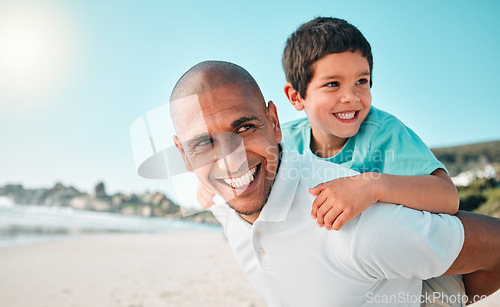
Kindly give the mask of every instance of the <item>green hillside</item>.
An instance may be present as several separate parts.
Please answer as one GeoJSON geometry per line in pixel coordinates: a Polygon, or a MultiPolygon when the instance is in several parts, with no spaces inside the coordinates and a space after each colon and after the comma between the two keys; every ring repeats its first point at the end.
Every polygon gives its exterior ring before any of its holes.
{"type": "Polygon", "coordinates": [[[500,141],[492,141],[490,142],[486,142],[449,147],[437,148],[430,149],[435,155],[447,168],[451,176],[456,176],[458,173],[472,169],[479,166],[487,164],[500,163],[500,141]]]}
{"type": "Polygon", "coordinates": [[[493,166],[497,174],[496,178],[487,179],[483,178],[477,179],[467,186],[458,188],[460,199],[460,210],[472,211],[500,218],[500,141],[492,141],[458,146],[438,148],[431,149],[436,156],[446,167],[452,177],[462,172],[477,169],[481,169],[488,164],[493,166]]]}

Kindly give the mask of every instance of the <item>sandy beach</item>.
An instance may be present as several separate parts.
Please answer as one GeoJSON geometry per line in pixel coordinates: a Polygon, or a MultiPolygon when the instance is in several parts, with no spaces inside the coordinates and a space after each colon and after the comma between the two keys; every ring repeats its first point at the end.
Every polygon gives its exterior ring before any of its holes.
{"type": "Polygon", "coordinates": [[[84,307],[115,306],[139,307],[156,306],[267,306],[250,286],[220,231],[203,232],[154,234],[121,234],[74,237],[37,245],[0,249],[0,307],[60,307],[80,306],[84,307]]]}
{"type": "MultiPolygon", "coordinates": [[[[266,306],[262,299],[256,294],[243,274],[220,231],[208,232],[179,232],[163,234],[124,234],[71,237],[52,242],[27,246],[0,249],[0,307],[75,307],[82,306],[105,307],[190,306],[207,306],[255,307],[266,306]]],[[[498,292],[488,300],[472,305],[476,307],[487,307],[500,306],[500,292],[498,292]]]]}

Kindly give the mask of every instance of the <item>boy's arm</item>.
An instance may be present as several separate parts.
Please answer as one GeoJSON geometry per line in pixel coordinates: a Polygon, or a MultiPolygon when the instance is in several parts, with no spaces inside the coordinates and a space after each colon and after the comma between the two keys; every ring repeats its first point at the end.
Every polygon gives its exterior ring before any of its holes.
{"type": "Polygon", "coordinates": [[[449,275],[466,274],[463,276],[467,295],[469,299],[469,304],[477,300],[483,295],[489,295],[500,288],[500,220],[498,219],[473,213],[458,211],[457,216],[461,221],[464,227],[465,235],[464,243],[461,251],[451,266],[444,274],[449,275]]]}
{"type": "Polygon", "coordinates": [[[459,198],[457,190],[447,173],[442,169],[437,169],[429,175],[415,176],[404,176],[381,174],[380,179],[374,181],[375,187],[375,191],[378,195],[377,200],[379,201],[398,204],[415,209],[428,211],[434,213],[439,213],[456,214],[459,207],[459,198]]]}
{"type": "Polygon", "coordinates": [[[398,204],[414,209],[428,211],[434,213],[442,213],[455,214],[458,210],[459,200],[458,193],[453,183],[445,171],[437,168],[431,175],[411,176],[392,175],[370,172],[350,177],[341,178],[328,182],[323,183],[311,189],[310,193],[318,196],[313,203],[311,214],[316,220],[319,226],[339,230],[345,223],[358,215],[370,206],[378,201],[382,202],[398,204]]]}
{"type": "Polygon", "coordinates": [[[197,200],[202,207],[202,208],[207,209],[211,207],[215,204],[213,200],[214,196],[215,198],[215,193],[209,188],[204,185],[201,181],[198,181],[197,194],[197,200]]]}

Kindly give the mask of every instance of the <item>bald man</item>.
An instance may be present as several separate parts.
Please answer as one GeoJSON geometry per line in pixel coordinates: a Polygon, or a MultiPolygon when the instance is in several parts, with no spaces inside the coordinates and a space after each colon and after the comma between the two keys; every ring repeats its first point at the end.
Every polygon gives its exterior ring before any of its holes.
{"type": "Polygon", "coordinates": [[[231,248],[250,281],[270,306],[385,306],[391,304],[406,306],[436,306],[446,300],[444,306],[461,306],[463,302],[476,300],[475,295],[489,294],[500,288],[500,223],[498,219],[462,212],[454,216],[417,211],[402,206],[381,203],[371,207],[336,232],[319,229],[309,215],[314,198],[307,189],[327,180],[358,174],[350,169],[288,151],[280,144],[281,134],[276,108],[272,102],[266,103],[256,82],[247,71],[231,62],[208,61],[196,65],[183,75],[175,86],[171,98],[171,112],[176,132],[174,142],[182,155],[187,169],[193,172],[204,186],[225,199],[226,205],[213,206],[212,210],[223,226],[231,248]],[[469,274],[466,278],[468,299],[449,282],[440,285],[438,275],[469,274]]]}

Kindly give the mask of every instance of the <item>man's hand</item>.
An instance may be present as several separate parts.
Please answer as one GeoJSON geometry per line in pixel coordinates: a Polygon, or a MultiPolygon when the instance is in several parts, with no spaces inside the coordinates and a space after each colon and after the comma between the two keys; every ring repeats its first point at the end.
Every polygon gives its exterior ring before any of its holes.
{"type": "Polygon", "coordinates": [[[341,178],[320,184],[313,188],[309,189],[310,194],[317,196],[313,203],[311,214],[314,219],[316,219],[319,227],[324,227],[328,230],[334,229],[338,230],[348,221],[360,214],[370,206],[378,201],[375,184],[376,180],[380,174],[374,173],[365,173],[354,176],[341,178]]]}
{"type": "Polygon", "coordinates": [[[202,208],[207,209],[214,205],[215,204],[213,200],[214,196],[215,198],[215,193],[213,192],[201,182],[198,182],[197,197],[198,202],[201,204],[202,208]]]}

